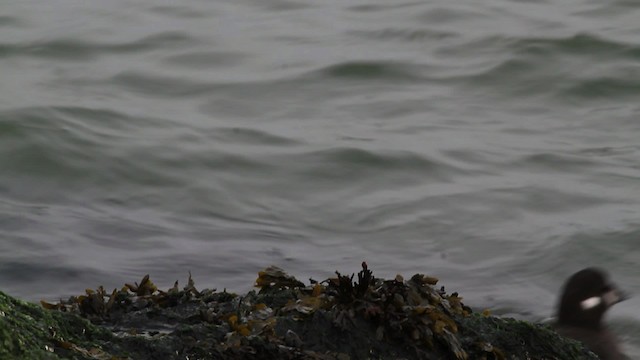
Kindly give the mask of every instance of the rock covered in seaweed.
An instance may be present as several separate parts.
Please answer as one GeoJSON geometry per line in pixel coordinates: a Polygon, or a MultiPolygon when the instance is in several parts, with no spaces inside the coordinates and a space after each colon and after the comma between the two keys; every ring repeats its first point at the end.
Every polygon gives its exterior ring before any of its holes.
{"type": "MultiPolygon", "coordinates": [[[[355,282],[354,275],[346,276],[336,272],[336,277],[306,285],[273,265],[260,272],[255,284],[260,289],[242,296],[214,290],[197,290],[191,275],[186,286],[181,289],[177,282],[167,291],[160,291],[146,275],[141,281],[110,292],[101,287],[56,304],[42,302],[42,306],[53,311],[37,310],[45,315],[49,313],[71,319],[85,317],[93,323],[77,329],[78,334],[65,332],[64,340],[48,337],[47,354],[54,358],[99,359],[182,359],[191,358],[214,359],[537,359],[597,359],[575,341],[564,339],[547,327],[509,319],[502,319],[475,313],[463,303],[457,293],[447,294],[443,287],[437,288],[437,279],[419,273],[406,280],[399,275],[391,281],[375,278],[364,262],[355,282]]],[[[12,343],[11,334],[2,333],[4,343],[12,343]]]]}

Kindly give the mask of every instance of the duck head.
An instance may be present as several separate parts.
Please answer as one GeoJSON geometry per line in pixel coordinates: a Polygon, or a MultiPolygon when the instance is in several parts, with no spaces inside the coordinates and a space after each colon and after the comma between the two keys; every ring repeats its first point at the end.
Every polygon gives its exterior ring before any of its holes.
{"type": "Polygon", "coordinates": [[[605,313],[610,307],[619,302],[624,300],[628,297],[618,289],[614,284],[610,282],[607,275],[603,270],[596,268],[586,268],[576,273],[569,278],[565,284],[562,293],[558,309],[558,324],[561,325],[593,329],[599,329],[602,325],[602,319],[605,313]]]}

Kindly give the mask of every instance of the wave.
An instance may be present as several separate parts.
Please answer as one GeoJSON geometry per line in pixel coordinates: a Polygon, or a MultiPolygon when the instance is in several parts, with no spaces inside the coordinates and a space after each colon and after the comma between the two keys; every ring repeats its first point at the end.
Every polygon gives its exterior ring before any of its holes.
{"type": "Polygon", "coordinates": [[[181,32],[162,32],[129,42],[122,43],[104,44],[76,39],[56,39],[31,42],[11,43],[0,43],[0,58],[15,57],[32,57],[53,60],[76,61],[85,61],[108,55],[118,55],[134,53],[141,53],[193,45],[200,43],[195,38],[181,32]]]}

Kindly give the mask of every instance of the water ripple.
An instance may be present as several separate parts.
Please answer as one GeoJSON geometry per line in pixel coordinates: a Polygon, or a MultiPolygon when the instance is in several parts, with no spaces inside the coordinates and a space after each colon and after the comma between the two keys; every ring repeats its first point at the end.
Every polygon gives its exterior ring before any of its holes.
{"type": "Polygon", "coordinates": [[[9,16],[3,15],[5,16],[0,16],[0,27],[20,27],[23,23],[20,19],[16,17],[9,16]]]}
{"type": "Polygon", "coordinates": [[[5,57],[34,57],[46,59],[67,60],[84,61],[107,55],[118,55],[130,53],[142,53],[170,47],[180,47],[192,45],[199,43],[194,38],[180,32],[165,32],[163,33],[151,35],[132,42],[115,44],[103,44],[75,39],[58,39],[15,44],[0,43],[0,58],[5,57]]]}
{"type": "Polygon", "coordinates": [[[243,63],[243,61],[249,57],[248,54],[228,52],[220,52],[213,51],[209,52],[190,52],[182,54],[168,56],[163,59],[164,63],[187,68],[195,68],[200,69],[215,68],[225,66],[237,66],[243,63]]]}

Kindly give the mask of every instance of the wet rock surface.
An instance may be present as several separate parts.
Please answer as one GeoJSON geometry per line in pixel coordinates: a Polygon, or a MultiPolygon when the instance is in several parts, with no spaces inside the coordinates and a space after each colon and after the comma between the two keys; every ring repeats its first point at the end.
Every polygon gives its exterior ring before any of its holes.
{"type": "Polygon", "coordinates": [[[546,326],[474,313],[456,293],[447,294],[444,288],[436,286],[438,279],[417,273],[407,281],[399,275],[393,280],[376,279],[365,262],[357,275],[346,276],[336,272],[336,277],[306,285],[274,266],[260,272],[255,284],[259,290],[240,295],[212,290],[197,290],[190,276],[185,287],[176,284],[167,291],[159,290],[147,275],[139,282],[108,292],[103,287],[55,304],[42,302],[42,307],[15,299],[0,293],[0,358],[67,359],[377,359],[598,359],[576,342],[563,338],[546,326]]]}

